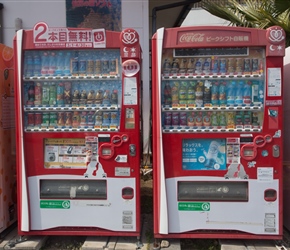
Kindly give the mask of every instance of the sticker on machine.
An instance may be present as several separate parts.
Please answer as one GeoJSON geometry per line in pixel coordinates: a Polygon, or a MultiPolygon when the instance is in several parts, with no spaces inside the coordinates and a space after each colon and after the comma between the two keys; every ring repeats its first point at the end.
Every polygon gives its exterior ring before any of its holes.
{"type": "Polygon", "coordinates": [[[260,167],[258,168],[257,169],[257,175],[258,181],[263,182],[272,182],[273,180],[273,168],[271,167],[260,167]]]}
{"type": "Polygon", "coordinates": [[[226,170],[226,139],[184,139],[182,143],[182,168],[185,170],[226,170]]]}

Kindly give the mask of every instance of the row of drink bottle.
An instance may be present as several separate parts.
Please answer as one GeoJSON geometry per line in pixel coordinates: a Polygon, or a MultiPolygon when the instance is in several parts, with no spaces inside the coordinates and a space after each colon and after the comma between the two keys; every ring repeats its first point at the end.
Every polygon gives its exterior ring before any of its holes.
{"type": "Polygon", "coordinates": [[[59,50],[55,51],[26,51],[24,57],[24,77],[57,76],[88,76],[101,75],[116,74],[118,71],[118,59],[114,58],[100,58],[100,56],[92,51],[62,51],[59,50]]]}
{"type": "Polygon", "coordinates": [[[75,106],[91,104],[104,105],[118,105],[118,89],[99,89],[95,90],[91,89],[87,91],[88,90],[82,89],[83,90],[76,89],[72,90],[72,82],[30,82],[27,89],[26,105],[31,106],[75,106]]]}
{"type": "Polygon", "coordinates": [[[50,112],[36,113],[32,112],[27,114],[27,127],[34,128],[46,128],[50,127],[63,128],[93,128],[97,126],[102,127],[119,126],[119,113],[116,111],[110,111],[106,112],[102,111],[94,112],[96,111],[75,111],[73,112],[50,112]]]}
{"type": "Polygon", "coordinates": [[[261,82],[257,81],[237,80],[239,81],[231,80],[226,81],[204,80],[200,80],[196,81],[164,81],[163,94],[163,105],[176,106],[193,106],[197,107],[212,106],[246,106],[250,105],[254,102],[259,102],[263,103],[264,93],[263,87],[261,82]]]}
{"type": "Polygon", "coordinates": [[[208,58],[204,57],[199,58],[175,58],[171,61],[168,57],[164,59],[163,68],[163,74],[262,74],[264,66],[263,59],[259,58],[226,58],[210,57],[208,58]]]}
{"type": "Polygon", "coordinates": [[[205,111],[183,112],[168,112],[163,112],[163,125],[167,127],[170,126],[175,126],[204,127],[202,126],[210,127],[208,126],[219,127],[250,127],[259,126],[259,116],[257,112],[244,111],[228,112],[213,112],[205,111]]]}

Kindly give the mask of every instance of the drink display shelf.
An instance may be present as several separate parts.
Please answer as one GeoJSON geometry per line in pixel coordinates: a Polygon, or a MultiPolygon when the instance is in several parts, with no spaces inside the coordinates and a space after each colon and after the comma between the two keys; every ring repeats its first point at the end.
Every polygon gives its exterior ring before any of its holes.
{"type": "Polygon", "coordinates": [[[162,107],[162,111],[164,112],[169,111],[181,111],[179,112],[186,111],[228,111],[228,112],[235,111],[262,111],[264,107],[263,106],[262,104],[254,104],[256,105],[246,106],[223,106],[215,107],[217,106],[201,107],[175,107],[163,105],[162,107]]]}
{"type": "Polygon", "coordinates": [[[213,74],[209,75],[203,74],[205,75],[177,75],[171,75],[163,74],[162,76],[162,80],[176,80],[181,79],[179,80],[184,80],[189,79],[187,80],[198,79],[260,79],[264,77],[264,75],[262,74],[239,74],[233,75],[219,74],[215,75],[213,74]]]}
{"type": "Polygon", "coordinates": [[[120,75],[116,74],[118,75],[108,75],[90,76],[41,76],[23,77],[24,82],[25,81],[52,81],[67,80],[71,81],[86,80],[112,80],[119,79],[120,77],[120,75]]]}
{"type": "Polygon", "coordinates": [[[86,127],[82,128],[78,128],[68,127],[70,128],[62,127],[27,127],[23,130],[26,132],[117,132],[119,131],[119,127],[105,128],[101,128],[97,127],[91,128],[86,127]]]}
{"type": "Polygon", "coordinates": [[[120,109],[120,106],[118,105],[103,105],[93,104],[89,106],[68,106],[70,107],[64,106],[60,107],[52,106],[25,106],[23,107],[25,112],[36,112],[59,111],[97,111],[95,110],[104,111],[115,111],[120,109]]]}
{"type": "Polygon", "coordinates": [[[229,133],[236,132],[262,132],[262,127],[248,128],[226,128],[206,127],[196,127],[180,126],[176,127],[172,126],[167,127],[166,125],[164,128],[163,126],[163,133],[217,133],[221,132],[224,133],[231,132],[229,133]]]}

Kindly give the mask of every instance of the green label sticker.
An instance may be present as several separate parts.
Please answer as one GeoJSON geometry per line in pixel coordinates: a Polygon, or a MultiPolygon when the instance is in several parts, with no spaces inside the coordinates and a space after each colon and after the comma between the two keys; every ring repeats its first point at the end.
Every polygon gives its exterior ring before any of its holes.
{"type": "Polygon", "coordinates": [[[70,201],[68,200],[41,200],[40,203],[40,208],[57,209],[70,209],[70,201]]]}
{"type": "Polygon", "coordinates": [[[210,203],[206,202],[179,202],[178,205],[178,210],[181,211],[210,211],[210,203]]]}

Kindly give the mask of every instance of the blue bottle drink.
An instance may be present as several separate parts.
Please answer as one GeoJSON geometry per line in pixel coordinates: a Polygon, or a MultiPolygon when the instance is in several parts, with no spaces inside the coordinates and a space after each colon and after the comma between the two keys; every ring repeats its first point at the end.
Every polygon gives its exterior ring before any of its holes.
{"type": "Polygon", "coordinates": [[[234,81],[232,81],[227,84],[227,106],[233,106],[235,104],[236,92],[236,82],[234,81]]]}
{"type": "Polygon", "coordinates": [[[63,52],[59,51],[56,55],[56,64],[55,75],[58,76],[63,76],[64,68],[64,59],[63,52]]]}
{"type": "Polygon", "coordinates": [[[49,68],[49,56],[47,52],[42,52],[41,59],[41,75],[44,76],[48,76],[49,68]]]}
{"type": "Polygon", "coordinates": [[[244,87],[244,81],[239,81],[236,86],[236,91],[235,104],[239,106],[241,106],[243,103],[244,87]]]}
{"type": "Polygon", "coordinates": [[[247,81],[247,83],[246,81],[244,85],[243,98],[243,105],[249,106],[250,104],[251,106],[252,90],[251,81],[247,81]]]}
{"type": "Polygon", "coordinates": [[[71,74],[70,62],[71,60],[71,51],[70,53],[69,51],[65,53],[64,56],[63,74],[65,76],[70,76],[71,74]]]}

